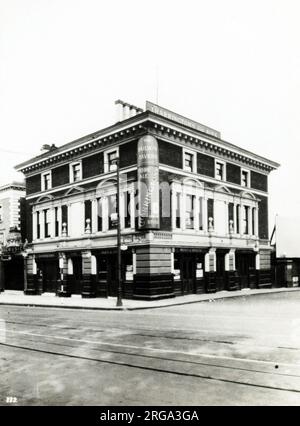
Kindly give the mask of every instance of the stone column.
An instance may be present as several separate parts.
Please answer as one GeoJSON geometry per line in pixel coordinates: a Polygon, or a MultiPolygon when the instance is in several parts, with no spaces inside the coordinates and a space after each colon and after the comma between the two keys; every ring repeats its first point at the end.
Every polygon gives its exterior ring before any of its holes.
{"type": "Polygon", "coordinates": [[[199,198],[196,194],[196,196],[194,196],[194,206],[193,217],[193,221],[194,227],[193,225],[194,230],[199,231],[199,213],[200,211],[199,206],[200,200],[199,202],[199,198]]]}
{"type": "Polygon", "coordinates": [[[102,231],[105,232],[108,230],[108,223],[109,225],[108,216],[108,200],[106,196],[103,196],[102,199],[102,231]]]}
{"type": "Polygon", "coordinates": [[[62,207],[60,206],[58,206],[57,216],[58,224],[58,236],[60,237],[62,234],[62,207]]]}
{"type": "Polygon", "coordinates": [[[208,225],[207,208],[207,198],[205,197],[203,197],[203,229],[206,233],[208,229],[208,225]]]}
{"type": "Polygon", "coordinates": [[[33,211],[32,216],[32,230],[33,240],[34,242],[37,238],[37,215],[36,211],[33,211]]]}
{"type": "Polygon", "coordinates": [[[181,225],[181,229],[184,230],[186,229],[186,217],[185,213],[186,209],[186,197],[185,192],[181,192],[180,195],[180,217],[181,217],[180,221],[181,225]]]}
{"type": "Polygon", "coordinates": [[[56,229],[55,220],[55,209],[54,207],[50,209],[50,235],[53,239],[55,236],[55,227],[56,229]]]}
{"type": "Polygon", "coordinates": [[[255,236],[258,237],[259,235],[259,226],[258,211],[258,207],[256,207],[255,210],[255,236]]]}
{"type": "Polygon", "coordinates": [[[176,192],[172,187],[171,192],[171,204],[172,224],[172,229],[175,230],[176,228],[176,218],[177,208],[176,210],[177,204],[176,196],[176,192]]]}
{"type": "Polygon", "coordinates": [[[92,202],[92,218],[91,229],[92,233],[96,233],[98,230],[98,204],[97,199],[93,199],[92,202]]]}
{"type": "Polygon", "coordinates": [[[237,204],[235,203],[233,203],[233,233],[236,234],[237,232],[237,219],[236,208],[237,204]]]}
{"type": "Polygon", "coordinates": [[[40,238],[43,239],[45,238],[45,219],[44,210],[40,210],[39,218],[40,224],[40,238]]]}

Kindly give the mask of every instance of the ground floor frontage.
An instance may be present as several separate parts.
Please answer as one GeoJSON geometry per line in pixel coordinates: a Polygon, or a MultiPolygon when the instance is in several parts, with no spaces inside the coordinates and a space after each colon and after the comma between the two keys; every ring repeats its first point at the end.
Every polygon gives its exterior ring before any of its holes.
{"type": "MultiPolygon", "coordinates": [[[[142,245],[126,247],[121,256],[121,298],[141,300],[156,300],[193,294],[212,293],[224,290],[234,291],[248,288],[252,289],[269,288],[276,286],[274,267],[271,260],[271,250],[236,249],[232,248],[208,247],[165,246],[157,244],[142,245]]],[[[98,249],[64,250],[49,252],[29,252],[25,260],[26,278],[24,284],[24,292],[28,295],[36,295],[46,293],[53,293],[61,297],[69,297],[73,295],[79,295],[83,298],[99,298],[116,297],[118,293],[118,270],[117,251],[116,247],[98,249]]]]}

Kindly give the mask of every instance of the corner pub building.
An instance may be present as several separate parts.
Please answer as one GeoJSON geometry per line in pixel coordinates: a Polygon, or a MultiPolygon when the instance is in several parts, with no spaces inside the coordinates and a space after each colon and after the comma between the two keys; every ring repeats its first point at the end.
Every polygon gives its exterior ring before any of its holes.
{"type": "Polygon", "coordinates": [[[122,259],[122,297],[127,298],[150,300],[187,294],[272,286],[271,255],[268,232],[268,174],[280,165],[274,162],[222,140],[220,132],[147,101],[145,111],[118,99],[116,106],[118,117],[114,125],[61,146],[48,146],[46,152],[17,166],[25,175],[27,208],[27,280],[24,294],[39,294],[51,291],[62,297],[80,293],[83,297],[101,297],[116,296],[117,291],[116,170],[116,158],[119,169],[120,183],[120,215],[122,259]]]}

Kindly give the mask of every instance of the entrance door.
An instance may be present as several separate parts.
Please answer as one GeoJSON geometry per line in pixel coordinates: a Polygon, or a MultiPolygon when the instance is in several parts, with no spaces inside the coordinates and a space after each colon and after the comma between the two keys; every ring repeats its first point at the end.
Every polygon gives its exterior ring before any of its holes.
{"type": "Polygon", "coordinates": [[[107,263],[107,276],[108,292],[108,296],[115,297],[117,296],[118,284],[117,282],[118,278],[118,274],[117,255],[115,254],[109,254],[111,255],[106,255],[108,256],[107,263]]]}
{"type": "Polygon", "coordinates": [[[236,268],[240,277],[240,280],[241,288],[249,288],[250,286],[250,273],[255,267],[255,254],[253,253],[236,253],[236,268]]]}
{"type": "Polygon", "coordinates": [[[182,257],[181,270],[182,278],[183,290],[183,294],[188,294],[195,293],[195,279],[196,273],[195,256],[191,255],[185,255],[182,257]]]}
{"type": "Polygon", "coordinates": [[[48,259],[44,261],[41,261],[41,265],[40,265],[42,272],[43,288],[43,292],[53,292],[55,293],[57,289],[57,282],[59,274],[59,268],[58,259],[48,259]]]}
{"type": "Polygon", "coordinates": [[[226,281],[225,272],[225,251],[221,251],[217,250],[216,255],[216,282],[217,290],[220,291],[225,289],[225,279],[226,281]]]}
{"type": "Polygon", "coordinates": [[[79,257],[74,257],[72,258],[73,266],[73,277],[72,294],[81,294],[82,290],[82,260],[81,256],[77,256],[79,257]]]}
{"type": "Polygon", "coordinates": [[[11,260],[3,262],[4,274],[4,288],[8,290],[24,290],[24,269],[23,258],[20,256],[12,256],[11,260]]]}

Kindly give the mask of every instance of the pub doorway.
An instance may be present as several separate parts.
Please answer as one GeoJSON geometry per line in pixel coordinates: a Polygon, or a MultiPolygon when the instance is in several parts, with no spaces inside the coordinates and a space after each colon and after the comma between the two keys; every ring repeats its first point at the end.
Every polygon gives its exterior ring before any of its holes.
{"type": "Polygon", "coordinates": [[[37,273],[39,285],[39,293],[46,292],[52,293],[56,293],[57,289],[57,283],[59,276],[59,263],[58,258],[47,258],[45,259],[37,259],[37,273]]]}
{"type": "Polygon", "coordinates": [[[4,261],[3,260],[4,278],[4,290],[17,290],[21,291],[24,290],[24,263],[22,255],[12,255],[10,260],[4,261]]]}
{"type": "Polygon", "coordinates": [[[221,291],[225,289],[226,287],[226,282],[225,261],[225,256],[228,251],[228,250],[217,249],[216,252],[216,283],[217,291],[221,291]]]}
{"type": "Polygon", "coordinates": [[[204,252],[198,251],[183,252],[175,250],[174,259],[174,290],[177,295],[185,295],[189,294],[202,293],[205,291],[204,266],[204,252]]]}
{"type": "MultiPolygon", "coordinates": [[[[96,295],[99,297],[117,297],[118,289],[118,263],[117,254],[116,250],[106,251],[95,253],[97,261],[97,286],[96,295]]],[[[132,253],[131,249],[126,251],[122,251],[121,272],[122,288],[124,293],[124,289],[126,278],[126,269],[128,265],[132,265],[132,253]]]]}
{"type": "Polygon", "coordinates": [[[255,272],[255,253],[253,252],[249,252],[237,251],[236,254],[236,269],[239,275],[240,279],[240,287],[241,289],[246,288],[250,288],[251,286],[251,277],[253,273],[254,270],[255,272]]]}
{"type": "Polygon", "coordinates": [[[72,259],[73,267],[73,273],[71,289],[71,293],[74,294],[81,294],[82,292],[82,259],[81,255],[80,255],[70,258],[72,259]]]}

